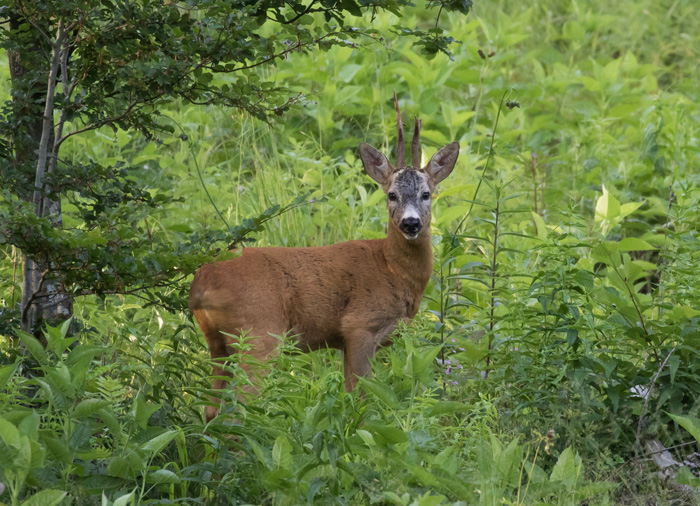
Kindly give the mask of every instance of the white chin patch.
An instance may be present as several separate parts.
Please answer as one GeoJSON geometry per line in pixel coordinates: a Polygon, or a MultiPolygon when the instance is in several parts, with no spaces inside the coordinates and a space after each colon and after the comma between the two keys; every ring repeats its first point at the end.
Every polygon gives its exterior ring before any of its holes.
{"type": "Polygon", "coordinates": [[[403,232],[404,237],[408,240],[413,240],[417,239],[419,235],[418,233],[411,235],[404,233],[403,232]]]}

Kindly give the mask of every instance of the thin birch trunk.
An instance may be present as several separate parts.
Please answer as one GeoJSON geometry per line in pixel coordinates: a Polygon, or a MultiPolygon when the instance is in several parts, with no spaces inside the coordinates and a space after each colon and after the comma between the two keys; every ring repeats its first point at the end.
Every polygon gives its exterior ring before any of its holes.
{"type": "MultiPolygon", "coordinates": [[[[59,20],[55,41],[52,47],[51,65],[48,80],[45,106],[35,174],[35,188],[33,199],[37,216],[42,217],[52,216],[52,225],[60,227],[62,223],[60,201],[55,202],[46,197],[45,178],[47,172],[53,172],[56,166],[57,152],[56,137],[53,132],[54,102],[59,66],[62,67],[64,94],[67,90],[67,49],[63,47],[67,31],[63,22],[59,20]],[[55,140],[51,150],[51,157],[49,161],[49,145],[52,138],[55,140]]],[[[70,316],[72,312],[72,299],[63,292],[60,280],[41,272],[35,260],[28,257],[24,253],[22,314],[21,325],[23,330],[31,332],[40,317],[52,323],[70,316]]],[[[62,113],[61,125],[66,118],[62,113]]]]}

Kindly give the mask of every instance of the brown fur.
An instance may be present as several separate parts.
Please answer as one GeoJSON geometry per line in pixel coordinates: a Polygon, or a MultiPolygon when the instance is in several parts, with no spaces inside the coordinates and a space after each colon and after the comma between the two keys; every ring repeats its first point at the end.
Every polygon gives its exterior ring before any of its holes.
{"type": "MultiPolygon", "coordinates": [[[[295,335],[300,349],[312,350],[328,346],[344,350],[345,387],[349,391],[356,385],[357,377],[370,373],[370,360],[379,346],[385,345],[398,322],[415,316],[432,271],[432,247],[430,239],[430,200],[421,212],[422,228],[414,238],[409,239],[401,229],[400,203],[417,201],[416,195],[401,195],[391,206],[388,235],[385,239],[349,241],[328,246],[308,248],[245,248],[240,257],[203,266],[196,274],[191,288],[189,306],[205,336],[213,359],[228,357],[233,353],[232,338],[222,333],[237,335],[249,331],[252,338],[252,355],[263,362],[273,354],[279,341],[270,334],[280,336],[287,332],[295,335]]],[[[362,144],[360,152],[368,173],[384,187],[385,191],[402,192],[401,185],[393,185],[396,176],[405,166],[395,170],[375,148],[362,144]]],[[[421,195],[430,190],[452,170],[458,154],[458,145],[454,143],[437,153],[422,171],[421,195]]],[[[207,419],[211,420],[217,413],[216,407],[207,407],[207,419]]],[[[215,379],[214,389],[222,388],[226,380],[215,379]]],[[[225,376],[225,372],[215,365],[215,376],[225,376]]]]}

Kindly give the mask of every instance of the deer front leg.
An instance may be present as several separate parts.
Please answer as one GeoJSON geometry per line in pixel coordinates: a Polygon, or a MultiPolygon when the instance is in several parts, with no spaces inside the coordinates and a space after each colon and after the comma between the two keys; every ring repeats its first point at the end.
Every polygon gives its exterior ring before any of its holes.
{"type": "Polygon", "coordinates": [[[345,388],[347,392],[352,391],[356,385],[360,376],[368,376],[371,372],[371,365],[370,360],[374,355],[379,346],[386,342],[386,338],[396,328],[395,324],[391,324],[379,331],[372,332],[364,329],[356,329],[352,332],[346,333],[344,351],[344,368],[345,388]]]}
{"type": "MultiPolygon", "coordinates": [[[[367,376],[371,371],[370,359],[374,354],[375,350],[375,346],[363,346],[363,342],[350,341],[352,342],[347,342],[343,351],[344,359],[344,378],[345,388],[347,392],[352,392],[358,381],[358,376],[367,376]]],[[[371,341],[371,335],[367,333],[367,342],[371,341]]]]}

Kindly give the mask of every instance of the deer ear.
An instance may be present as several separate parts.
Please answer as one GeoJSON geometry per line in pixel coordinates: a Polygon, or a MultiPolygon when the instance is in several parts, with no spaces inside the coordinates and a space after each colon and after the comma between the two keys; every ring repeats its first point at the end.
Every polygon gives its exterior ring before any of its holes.
{"type": "Polygon", "coordinates": [[[384,186],[388,182],[393,170],[386,156],[372,146],[366,143],[360,143],[359,147],[360,157],[365,169],[369,176],[377,182],[384,186]]]}
{"type": "Polygon", "coordinates": [[[430,177],[431,184],[435,186],[447,177],[453,170],[459,154],[459,145],[456,141],[439,150],[430,160],[424,169],[430,177]]]}

